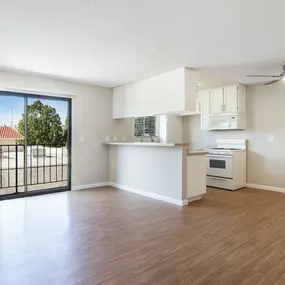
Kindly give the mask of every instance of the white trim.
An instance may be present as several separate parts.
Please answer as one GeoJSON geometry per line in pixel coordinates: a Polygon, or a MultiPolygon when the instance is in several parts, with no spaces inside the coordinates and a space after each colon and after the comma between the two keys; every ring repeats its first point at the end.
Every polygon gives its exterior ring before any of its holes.
{"type": "Polygon", "coordinates": [[[202,199],[202,195],[196,195],[198,196],[194,196],[187,199],[189,200],[185,200],[190,203],[190,202],[197,201],[202,199]]]}
{"type": "Polygon", "coordinates": [[[140,195],[158,200],[165,202],[171,203],[176,205],[183,206],[188,205],[188,200],[183,200],[175,199],[165,196],[160,195],[155,193],[145,191],[131,187],[124,185],[119,184],[111,182],[109,182],[109,185],[118,189],[134,193],[140,195]]]}
{"type": "MultiPolygon", "coordinates": [[[[27,94],[42,96],[46,96],[62,98],[67,98],[71,99],[79,95],[75,94],[69,93],[56,92],[40,90],[36,89],[37,90],[26,88],[10,88],[2,87],[0,84],[0,91],[4,91],[16,93],[27,94]]],[[[46,79],[44,78],[42,77],[42,79],[46,79]]],[[[77,82],[72,82],[75,83],[77,82]]]]}
{"type": "Polygon", "coordinates": [[[285,193],[285,188],[275,187],[270,186],[262,185],[247,183],[246,186],[246,187],[258,189],[263,190],[273,191],[278,192],[285,193]]]}
{"type": "Polygon", "coordinates": [[[182,200],[182,206],[187,206],[189,204],[189,200],[187,198],[186,200],[182,200]]]}
{"type": "Polygon", "coordinates": [[[86,189],[95,188],[109,186],[109,183],[107,182],[99,182],[101,183],[96,183],[85,185],[83,185],[73,186],[71,190],[73,191],[86,189]]]}

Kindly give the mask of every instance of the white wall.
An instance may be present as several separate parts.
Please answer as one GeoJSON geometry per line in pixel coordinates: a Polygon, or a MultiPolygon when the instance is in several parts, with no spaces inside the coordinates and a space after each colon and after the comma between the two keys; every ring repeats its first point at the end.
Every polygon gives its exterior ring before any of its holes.
{"type": "Polygon", "coordinates": [[[0,145],[12,145],[16,144],[16,141],[18,140],[12,139],[0,139],[0,145]]]}
{"type": "Polygon", "coordinates": [[[243,138],[248,139],[247,172],[247,182],[254,184],[285,188],[285,153],[284,149],[285,145],[285,84],[282,82],[268,86],[260,85],[255,85],[247,87],[247,131],[214,131],[212,132],[200,130],[200,116],[183,117],[183,140],[189,140],[192,148],[203,148],[209,145],[214,145],[216,140],[220,138],[243,138]]]}
{"type": "Polygon", "coordinates": [[[171,199],[182,201],[182,169],[183,165],[182,158],[182,149],[179,147],[159,147],[131,146],[107,146],[110,148],[109,167],[110,171],[109,180],[114,183],[125,188],[136,191],[136,192],[141,191],[158,195],[171,199]]]}
{"type": "Polygon", "coordinates": [[[60,80],[56,80],[20,74],[4,72],[0,72],[0,90],[4,90],[51,95],[67,96],[72,98],[72,187],[108,181],[108,149],[101,144],[105,141],[105,137],[113,133],[112,106],[112,93],[111,89],[60,80]]]}

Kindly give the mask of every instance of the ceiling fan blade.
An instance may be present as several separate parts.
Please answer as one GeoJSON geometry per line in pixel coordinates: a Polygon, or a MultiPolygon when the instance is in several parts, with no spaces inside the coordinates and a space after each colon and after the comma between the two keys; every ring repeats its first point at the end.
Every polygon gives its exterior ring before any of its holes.
{"type": "Polygon", "coordinates": [[[276,80],[269,82],[264,84],[264,85],[268,85],[278,82],[280,80],[276,80]]]}
{"type": "Polygon", "coordinates": [[[267,77],[278,78],[281,76],[271,75],[247,75],[247,77],[267,77]]]}

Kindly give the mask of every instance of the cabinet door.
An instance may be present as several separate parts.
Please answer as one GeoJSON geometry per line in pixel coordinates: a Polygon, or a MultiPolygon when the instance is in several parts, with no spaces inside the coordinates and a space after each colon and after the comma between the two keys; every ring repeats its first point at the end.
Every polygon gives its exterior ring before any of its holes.
{"type": "Polygon", "coordinates": [[[210,90],[202,90],[198,92],[198,96],[200,100],[201,112],[201,130],[208,130],[209,126],[210,108],[210,90]]]}
{"type": "Polygon", "coordinates": [[[213,114],[217,114],[222,113],[224,108],[223,109],[224,103],[224,92],[222,87],[220,88],[211,89],[210,94],[210,113],[213,114]]]}
{"type": "Polygon", "coordinates": [[[246,86],[241,84],[239,84],[238,87],[238,112],[246,113],[246,86]]]}
{"type": "Polygon", "coordinates": [[[224,104],[225,106],[224,111],[227,112],[237,112],[238,110],[238,85],[233,85],[229,86],[225,86],[224,89],[224,104]]]}

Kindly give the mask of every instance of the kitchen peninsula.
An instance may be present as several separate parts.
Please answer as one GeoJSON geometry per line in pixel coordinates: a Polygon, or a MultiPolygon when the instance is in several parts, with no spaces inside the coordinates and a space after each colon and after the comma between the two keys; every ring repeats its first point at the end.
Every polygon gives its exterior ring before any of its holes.
{"type": "Polygon", "coordinates": [[[176,204],[181,206],[188,205],[188,202],[201,199],[202,195],[206,193],[206,176],[205,151],[189,151],[189,144],[161,143],[118,142],[106,142],[105,144],[109,149],[109,177],[110,185],[128,191],[156,199],[176,204]]]}

